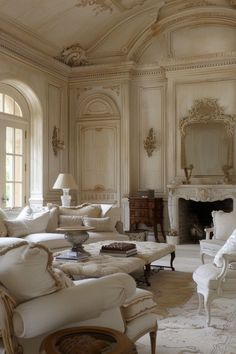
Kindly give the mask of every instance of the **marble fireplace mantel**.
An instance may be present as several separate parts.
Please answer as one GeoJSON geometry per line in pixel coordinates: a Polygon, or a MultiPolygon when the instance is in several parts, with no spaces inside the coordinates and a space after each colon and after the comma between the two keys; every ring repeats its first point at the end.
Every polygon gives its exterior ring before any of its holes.
{"type": "Polygon", "coordinates": [[[233,200],[233,210],[236,210],[236,185],[222,184],[204,184],[206,185],[198,184],[190,184],[186,185],[182,184],[171,184],[167,185],[168,191],[168,209],[170,224],[171,229],[175,229],[179,233],[179,199],[182,198],[186,200],[189,200],[205,202],[210,202],[224,200],[229,198],[233,200]]]}

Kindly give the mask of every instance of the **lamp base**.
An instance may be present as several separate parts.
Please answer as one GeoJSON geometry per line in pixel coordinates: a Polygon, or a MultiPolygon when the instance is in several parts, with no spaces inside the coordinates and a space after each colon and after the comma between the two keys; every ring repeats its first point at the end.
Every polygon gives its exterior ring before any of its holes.
{"type": "Polygon", "coordinates": [[[71,201],[71,197],[68,192],[68,191],[63,190],[63,195],[61,197],[62,206],[65,207],[70,207],[71,201]]]}

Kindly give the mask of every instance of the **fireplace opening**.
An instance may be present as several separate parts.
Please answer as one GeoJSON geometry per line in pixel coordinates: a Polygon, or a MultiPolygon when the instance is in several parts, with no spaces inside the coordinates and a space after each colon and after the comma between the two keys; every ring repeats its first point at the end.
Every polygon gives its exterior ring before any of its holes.
{"type": "Polygon", "coordinates": [[[214,210],[222,210],[225,212],[231,212],[233,209],[233,199],[229,198],[223,200],[217,201],[207,202],[188,200],[182,199],[184,198],[179,198],[179,231],[181,243],[197,243],[200,239],[205,238],[204,227],[211,227],[213,224],[211,212],[214,210]]]}

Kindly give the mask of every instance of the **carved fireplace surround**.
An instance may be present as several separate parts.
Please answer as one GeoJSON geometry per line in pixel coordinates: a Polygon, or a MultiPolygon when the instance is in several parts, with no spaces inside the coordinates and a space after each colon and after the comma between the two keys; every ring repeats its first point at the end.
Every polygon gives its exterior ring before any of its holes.
{"type": "MultiPolygon", "coordinates": [[[[181,185],[171,184],[167,186],[169,191],[168,196],[168,210],[171,230],[172,229],[176,230],[179,234],[180,228],[180,221],[179,217],[180,213],[179,206],[179,199],[191,200],[199,202],[207,202],[222,201],[226,199],[232,199],[233,203],[233,211],[236,207],[236,185],[225,185],[227,184],[203,185],[199,184],[193,185],[192,184],[186,185],[181,185]]],[[[180,242],[184,242],[183,235],[180,234],[180,242]]]]}

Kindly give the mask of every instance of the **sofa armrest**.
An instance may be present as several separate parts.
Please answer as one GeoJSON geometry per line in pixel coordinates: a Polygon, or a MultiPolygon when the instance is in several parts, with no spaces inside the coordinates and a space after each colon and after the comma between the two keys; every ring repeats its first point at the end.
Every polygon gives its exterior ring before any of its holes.
{"type": "Polygon", "coordinates": [[[207,227],[205,228],[204,229],[204,230],[206,234],[206,240],[210,240],[211,238],[211,233],[215,232],[214,231],[214,227],[207,227]]]}
{"type": "Polygon", "coordinates": [[[132,277],[126,274],[120,273],[110,275],[97,279],[93,279],[75,282],[76,286],[61,290],[52,294],[33,299],[17,306],[13,314],[13,324],[15,333],[17,337],[30,338],[55,330],[70,323],[81,321],[99,316],[102,312],[112,308],[119,307],[123,304],[125,300],[135,292],[136,284],[132,277]]]}

